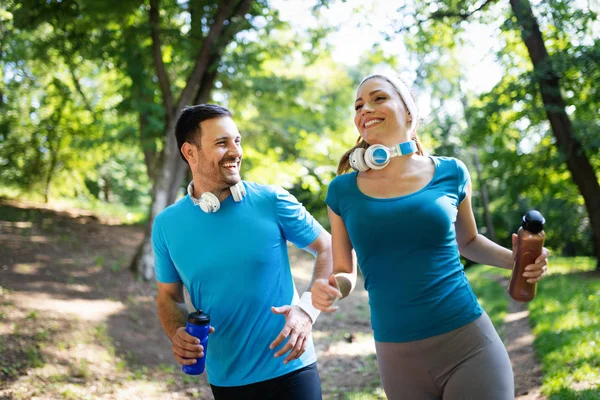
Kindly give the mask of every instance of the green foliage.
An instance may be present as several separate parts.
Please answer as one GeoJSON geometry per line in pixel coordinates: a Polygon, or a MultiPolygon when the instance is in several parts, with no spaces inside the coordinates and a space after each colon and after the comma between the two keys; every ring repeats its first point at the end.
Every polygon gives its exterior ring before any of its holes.
{"type": "Polygon", "coordinates": [[[537,93],[527,74],[520,77],[505,76],[488,94],[483,94],[471,109],[471,128],[467,140],[484,150],[481,154],[481,161],[484,166],[483,175],[492,200],[490,206],[498,236],[505,246],[509,246],[511,233],[516,231],[522,215],[529,209],[538,209],[546,218],[546,246],[566,255],[591,255],[591,235],[584,202],[568,171],[562,155],[556,147],[554,138],[549,131],[543,108],[538,95],[532,96],[528,93],[537,93]],[[519,83],[518,78],[525,78],[525,82],[519,83]]]}
{"type": "Polygon", "coordinates": [[[554,262],[560,274],[552,273],[540,286],[535,300],[530,307],[533,330],[536,337],[535,342],[536,350],[541,361],[544,375],[542,392],[552,399],[597,398],[600,394],[600,389],[592,383],[600,380],[600,315],[600,278],[597,273],[579,271],[587,271],[593,263],[591,259],[586,262],[582,260],[561,259],[554,262]],[[576,386],[583,390],[577,392],[576,386]]]}
{"type": "MultiPolygon", "coordinates": [[[[283,22],[266,1],[256,1],[244,20],[236,21],[242,28],[231,43],[219,49],[224,57],[209,68],[217,75],[211,101],[231,107],[244,138],[244,179],[286,186],[327,227],[324,197],[339,158],[358,137],[352,123],[352,101],[358,80],[379,65],[388,65],[402,72],[418,89],[420,100],[431,106],[418,133],[426,148],[433,154],[459,157],[469,165],[474,185],[473,205],[479,228],[484,228],[481,189],[471,160],[476,152],[482,164],[481,176],[489,192],[489,207],[498,239],[506,247],[524,212],[535,207],[547,218],[547,244],[556,254],[587,255],[592,253],[590,224],[585,205],[552,135],[531,63],[510,8],[490,3],[471,0],[427,1],[397,8],[397,18],[380,27],[390,39],[401,33],[406,46],[401,58],[387,53],[382,45],[375,45],[370,53],[357,55],[358,66],[350,68],[334,64],[326,37],[337,28],[323,25],[318,8],[335,6],[335,2],[319,0],[314,8],[317,26],[297,31],[283,22]],[[473,43],[469,28],[479,24],[494,27],[497,41],[490,46],[504,72],[500,81],[486,93],[467,92],[463,83],[468,80],[462,51],[473,43]]],[[[0,179],[3,195],[41,200],[67,198],[70,204],[117,214],[131,222],[142,220],[151,202],[152,184],[164,145],[166,114],[153,63],[147,2],[130,0],[120,2],[9,0],[0,5],[0,179]]],[[[596,172],[600,166],[600,131],[598,125],[600,43],[597,39],[598,12],[564,0],[554,0],[533,5],[549,52],[553,69],[557,71],[574,131],[596,172]]],[[[160,3],[160,30],[163,59],[173,94],[181,93],[220,2],[185,2],[165,1],[160,3]]]]}
{"type": "MultiPolygon", "coordinates": [[[[482,168],[481,178],[489,191],[489,208],[498,240],[505,246],[510,246],[510,236],[518,227],[522,215],[529,209],[538,209],[546,218],[547,245],[558,254],[573,255],[592,255],[592,238],[588,210],[552,134],[533,68],[518,25],[510,7],[495,7],[493,3],[462,0],[447,0],[415,4],[415,9],[400,7],[398,16],[390,25],[399,33],[409,32],[404,39],[410,57],[418,61],[415,83],[431,105],[432,111],[421,130],[421,136],[434,154],[458,157],[470,165],[474,152],[478,154],[482,168]],[[467,92],[461,83],[468,80],[461,54],[478,39],[468,36],[469,28],[476,28],[481,23],[495,29],[496,41],[490,44],[498,63],[504,70],[501,79],[490,91],[482,93],[467,92]]],[[[567,112],[572,122],[574,134],[580,142],[591,164],[597,171],[600,166],[600,131],[598,127],[598,61],[600,57],[597,25],[598,14],[581,3],[577,7],[565,0],[535,3],[534,9],[550,58],[549,65],[559,77],[567,112]]],[[[484,226],[480,183],[474,179],[473,205],[479,228],[484,226]]],[[[476,177],[474,168],[470,167],[472,178],[476,177]]]]}
{"type": "Polygon", "coordinates": [[[245,179],[284,186],[292,192],[323,225],[328,226],[327,212],[324,201],[327,184],[335,175],[335,166],[340,156],[349,147],[355,134],[350,126],[353,86],[347,72],[341,67],[334,64],[327,51],[322,50],[316,60],[311,53],[307,56],[305,46],[314,50],[314,45],[306,46],[306,41],[314,42],[314,32],[308,34],[308,38],[302,38],[285,26],[279,26],[276,30],[264,28],[258,31],[259,39],[242,46],[232,46],[231,51],[225,54],[222,67],[227,70],[244,63],[246,69],[233,74],[222,74],[214,98],[224,98],[230,108],[236,112],[235,117],[243,137],[245,179]],[[255,63],[246,63],[253,58],[255,63]]]}
{"type": "Polygon", "coordinates": [[[111,63],[101,64],[92,59],[94,50],[103,46],[102,39],[94,28],[96,22],[90,18],[79,18],[81,4],[73,2],[45,2],[29,1],[8,5],[4,15],[15,23],[7,35],[8,49],[0,61],[7,86],[5,108],[6,112],[0,114],[0,125],[4,128],[0,134],[0,179],[7,184],[16,185],[29,192],[40,193],[45,199],[66,197],[88,199],[94,195],[94,185],[100,185],[98,171],[107,168],[103,165],[119,162],[124,167],[129,167],[123,159],[136,166],[125,170],[126,179],[113,179],[112,188],[121,201],[130,205],[139,204],[143,193],[148,193],[148,181],[144,171],[140,172],[140,152],[134,153],[130,145],[136,141],[122,135],[127,129],[128,117],[119,116],[115,108],[120,100],[124,77],[111,63]],[[137,182],[137,193],[132,194],[132,180],[137,182]],[[19,118],[26,114],[30,118],[19,118]]]}
{"type": "MultiPolygon", "coordinates": [[[[13,109],[0,119],[9,134],[1,137],[0,165],[10,166],[0,172],[2,181],[42,196],[79,198],[93,204],[100,202],[147,208],[150,201],[151,185],[164,143],[166,115],[152,59],[148,8],[143,2],[132,0],[121,2],[116,6],[90,1],[44,2],[30,0],[6,5],[7,16],[16,26],[10,51],[4,59],[3,72],[8,70],[11,96],[7,104],[13,109]],[[17,116],[25,112],[48,117],[23,125],[17,116]]],[[[332,28],[310,28],[300,34],[292,31],[264,1],[256,1],[243,21],[231,21],[229,25],[241,23],[242,30],[228,47],[223,44],[224,61],[209,67],[217,73],[215,101],[225,103],[237,113],[241,127],[248,126],[245,132],[246,166],[249,170],[245,178],[286,185],[324,216],[323,191],[332,176],[332,158],[339,154],[333,139],[347,126],[346,73],[331,63],[323,40],[332,28]],[[319,148],[307,156],[299,156],[310,142],[319,148]],[[301,65],[314,65],[307,75],[301,65]],[[272,161],[280,164],[281,168],[273,169],[272,161]],[[285,172],[274,177],[272,171],[285,172]],[[261,154],[270,154],[267,160],[261,154]]],[[[219,7],[217,2],[161,2],[160,31],[163,59],[173,93],[176,97],[183,87],[219,7]]]]}

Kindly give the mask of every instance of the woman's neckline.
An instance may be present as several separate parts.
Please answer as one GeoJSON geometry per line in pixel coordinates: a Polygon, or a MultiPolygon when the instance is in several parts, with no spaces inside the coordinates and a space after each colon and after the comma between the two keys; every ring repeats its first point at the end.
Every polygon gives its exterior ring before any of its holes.
{"type": "Polygon", "coordinates": [[[404,195],[391,197],[374,197],[369,195],[365,193],[359,188],[358,183],[358,172],[356,172],[354,178],[356,190],[360,193],[360,195],[370,200],[379,201],[390,201],[402,199],[410,197],[418,194],[426,190],[430,187],[435,180],[439,168],[438,161],[433,156],[429,155],[428,157],[433,164],[434,168],[434,172],[432,177],[426,185],[419,189],[413,192],[404,195]]]}

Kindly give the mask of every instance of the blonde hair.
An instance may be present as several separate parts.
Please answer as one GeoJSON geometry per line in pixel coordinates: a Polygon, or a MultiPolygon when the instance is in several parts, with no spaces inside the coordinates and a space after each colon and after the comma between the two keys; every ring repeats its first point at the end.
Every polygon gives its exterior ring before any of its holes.
{"type": "MultiPolygon", "coordinates": [[[[418,108],[416,104],[416,98],[402,79],[394,75],[379,73],[375,73],[364,78],[358,86],[359,87],[368,80],[375,78],[380,78],[385,80],[392,85],[400,97],[412,118],[410,129],[411,134],[410,139],[415,141],[417,146],[417,154],[421,155],[425,154],[422,144],[419,139],[417,134],[418,120],[418,108]]],[[[337,174],[340,175],[350,170],[351,168],[349,158],[353,151],[358,148],[367,148],[371,145],[363,140],[360,135],[355,145],[345,153],[341,158],[337,168],[337,174]]]]}

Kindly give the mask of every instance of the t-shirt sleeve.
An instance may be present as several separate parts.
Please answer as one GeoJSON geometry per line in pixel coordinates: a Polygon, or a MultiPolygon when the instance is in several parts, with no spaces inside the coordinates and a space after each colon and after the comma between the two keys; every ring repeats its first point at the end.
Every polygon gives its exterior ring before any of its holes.
{"type": "Polygon", "coordinates": [[[276,191],[276,210],[278,222],[285,238],[300,248],[304,248],[313,242],[320,234],[323,228],[296,198],[286,190],[279,188],[276,191]]]}
{"type": "Polygon", "coordinates": [[[154,268],[157,281],[164,283],[172,283],[181,281],[180,277],[171,258],[166,242],[164,233],[160,219],[157,217],[153,223],[152,232],[152,243],[154,255],[154,268]]]}
{"type": "Polygon", "coordinates": [[[339,216],[340,214],[338,202],[336,189],[337,183],[338,182],[334,179],[328,186],[325,202],[334,213],[339,216]]]}
{"type": "Polygon", "coordinates": [[[458,189],[459,205],[463,201],[466,195],[466,190],[468,185],[470,181],[470,175],[468,170],[465,164],[461,160],[456,159],[457,168],[458,184],[458,189]]]}

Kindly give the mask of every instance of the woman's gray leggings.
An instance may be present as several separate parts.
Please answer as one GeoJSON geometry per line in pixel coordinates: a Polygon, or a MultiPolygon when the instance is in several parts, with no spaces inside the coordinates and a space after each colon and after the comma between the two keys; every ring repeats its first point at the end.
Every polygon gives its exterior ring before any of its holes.
{"type": "Polygon", "coordinates": [[[375,342],[380,374],[384,390],[389,400],[407,399],[412,400],[432,400],[436,399],[453,400],[514,400],[514,379],[511,364],[505,347],[485,311],[477,320],[450,332],[421,340],[401,343],[375,342]]]}

